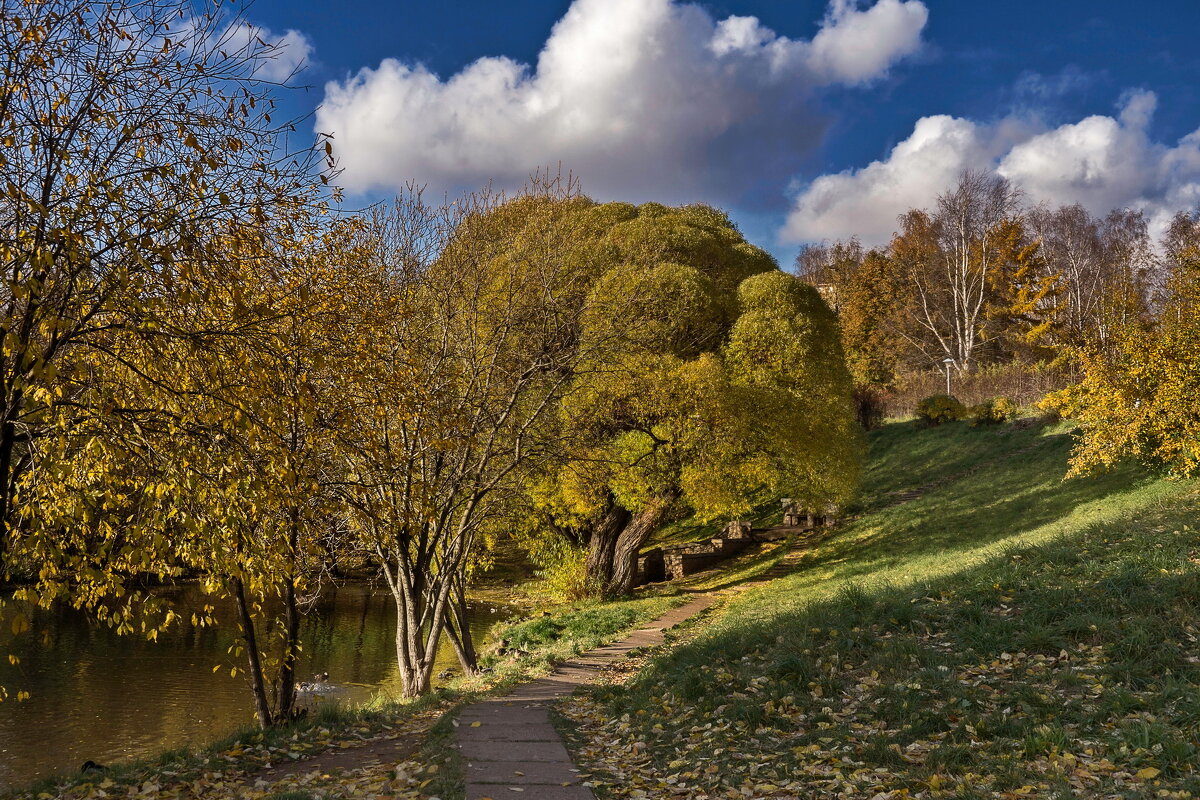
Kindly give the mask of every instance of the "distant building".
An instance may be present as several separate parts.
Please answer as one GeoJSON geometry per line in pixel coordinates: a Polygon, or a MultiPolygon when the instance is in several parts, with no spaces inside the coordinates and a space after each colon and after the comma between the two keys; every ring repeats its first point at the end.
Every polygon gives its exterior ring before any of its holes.
{"type": "Polygon", "coordinates": [[[819,283],[814,285],[821,296],[830,307],[836,312],[840,310],[838,292],[837,288],[834,284],[824,283],[819,283]]]}

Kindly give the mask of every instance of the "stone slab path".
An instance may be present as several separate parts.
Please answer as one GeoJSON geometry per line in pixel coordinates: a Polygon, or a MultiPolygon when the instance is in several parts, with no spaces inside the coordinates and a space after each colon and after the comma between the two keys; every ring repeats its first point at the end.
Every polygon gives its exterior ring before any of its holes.
{"type": "Polygon", "coordinates": [[[465,800],[501,800],[521,797],[540,800],[595,800],[592,792],[585,786],[560,737],[549,719],[549,705],[590,681],[605,666],[637,649],[661,643],[667,630],[708,608],[718,600],[716,593],[700,596],[670,611],[622,641],[593,649],[561,665],[549,676],[520,686],[506,696],[493,698],[464,707],[459,714],[457,732],[458,745],[467,764],[465,800]]]}

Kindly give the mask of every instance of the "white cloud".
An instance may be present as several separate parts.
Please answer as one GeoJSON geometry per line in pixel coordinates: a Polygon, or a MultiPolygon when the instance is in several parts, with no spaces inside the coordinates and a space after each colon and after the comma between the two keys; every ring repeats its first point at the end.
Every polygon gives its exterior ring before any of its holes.
{"type": "Polygon", "coordinates": [[[923,4],[896,0],[881,0],[866,11],[859,11],[850,0],[835,0],[822,28],[812,41],[808,58],[810,66],[828,80],[853,84],[868,81],[887,70],[892,62],[915,52],[920,44],[920,35],[928,19],[928,12],[923,4]]]}
{"type": "Polygon", "coordinates": [[[332,133],[343,173],[339,182],[352,191],[394,188],[414,179],[445,190],[494,180],[503,185],[519,182],[537,167],[560,162],[583,178],[585,189],[594,195],[671,200],[731,199],[763,179],[782,183],[795,165],[819,140],[825,124],[809,104],[813,90],[826,85],[857,85],[882,76],[898,60],[918,49],[928,12],[920,0],[881,0],[862,11],[846,0],[836,0],[811,42],[779,36],[752,17],[733,17],[717,22],[698,6],[667,0],[576,0],[548,37],[535,67],[502,57],[480,58],[449,78],[440,78],[421,65],[388,59],[341,82],[330,82],[316,119],[317,130],[332,133]]]}
{"type": "Polygon", "coordinates": [[[897,228],[897,216],[913,207],[925,207],[965,169],[988,167],[1026,132],[1016,121],[994,126],[981,125],[968,120],[939,114],[918,120],[911,135],[894,147],[886,159],[873,162],[864,168],[818,177],[796,199],[781,237],[790,242],[842,238],[857,235],[865,242],[874,244],[886,242],[897,228]]]}
{"type": "Polygon", "coordinates": [[[817,178],[798,193],[780,239],[796,242],[859,236],[868,244],[884,244],[896,228],[896,217],[911,207],[931,207],[937,195],[950,186],[964,168],[991,170],[1022,187],[1029,202],[1059,204],[1081,203],[1096,215],[1121,206],[1146,210],[1156,230],[1177,210],[1194,207],[1200,199],[1200,130],[1171,146],[1150,140],[1147,130],[1157,100],[1153,93],[1143,91],[1127,94],[1117,117],[1093,116],[1049,130],[1027,121],[1011,118],[990,125],[947,116],[925,117],[917,121],[912,135],[894,147],[888,157],[863,168],[817,178]]]}
{"type": "Polygon", "coordinates": [[[221,48],[231,52],[262,53],[254,72],[254,77],[265,81],[281,83],[286,81],[306,65],[313,50],[310,40],[302,33],[291,28],[279,36],[268,29],[243,22],[239,22],[226,28],[220,35],[221,48]],[[271,49],[265,51],[259,42],[271,49]]]}

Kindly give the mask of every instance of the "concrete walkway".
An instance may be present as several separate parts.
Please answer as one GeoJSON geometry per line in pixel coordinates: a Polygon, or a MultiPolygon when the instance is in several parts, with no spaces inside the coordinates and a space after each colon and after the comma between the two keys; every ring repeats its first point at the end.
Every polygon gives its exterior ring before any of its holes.
{"type": "Polygon", "coordinates": [[[595,800],[592,792],[585,786],[563,743],[548,716],[549,704],[591,681],[603,667],[637,649],[662,643],[666,630],[710,607],[719,598],[714,594],[700,596],[684,605],[670,611],[622,641],[592,650],[562,664],[549,676],[520,686],[507,696],[490,699],[464,707],[459,714],[457,731],[458,745],[467,763],[465,800],[499,800],[521,797],[543,800],[595,800]]]}

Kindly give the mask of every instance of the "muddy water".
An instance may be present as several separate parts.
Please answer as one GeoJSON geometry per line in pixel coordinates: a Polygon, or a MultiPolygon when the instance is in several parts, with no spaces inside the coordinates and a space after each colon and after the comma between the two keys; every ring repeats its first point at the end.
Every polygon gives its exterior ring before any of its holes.
{"type": "MultiPolygon", "coordinates": [[[[68,608],[35,614],[33,632],[14,639],[6,631],[0,635],[0,685],[31,692],[29,701],[0,703],[0,788],[23,784],[51,774],[74,772],[86,759],[102,763],[151,755],[181,746],[203,744],[253,722],[251,694],[243,676],[230,677],[230,666],[243,664],[227,654],[236,634],[230,629],[197,628],[184,623],[152,643],[91,625],[85,616],[68,608]],[[18,667],[8,664],[9,652],[21,657],[18,667]]],[[[365,699],[379,692],[400,695],[394,652],[394,607],[389,594],[363,585],[348,585],[329,590],[306,615],[303,630],[304,650],[299,673],[302,678],[324,672],[346,699],[365,699]]],[[[506,608],[476,602],[473,606],[472,630],[480,642],[490,627],[509,613],[506,608]]],[[[170,601],[185,620],[207,600],[196,588],[186,587],[169,592],[170,601]]],[[[457,665],[452,651],[444,641],[436,671],[457,665]]]]}

